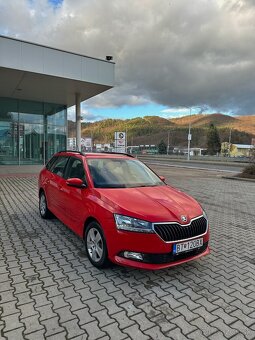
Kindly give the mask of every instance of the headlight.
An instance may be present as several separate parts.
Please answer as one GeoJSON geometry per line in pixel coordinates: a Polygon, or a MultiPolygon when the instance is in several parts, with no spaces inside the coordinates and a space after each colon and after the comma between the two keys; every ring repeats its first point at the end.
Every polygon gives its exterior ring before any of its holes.
{"type": "Polygon", "coordinates": [[[206,212],[205,213],[204,209],[202,209],[203,211],[203,216],[208,222],[208,218],[206,212]]]}
{"type": "Polygon", "coordinates": [[[154,231],[152,228],[152,223],[142,220],[126,216],[122,215],[114,214],[115,220],[116,225],[117,229],[122,230],[137,232],[146,233],[154,233],[154,231]]]}

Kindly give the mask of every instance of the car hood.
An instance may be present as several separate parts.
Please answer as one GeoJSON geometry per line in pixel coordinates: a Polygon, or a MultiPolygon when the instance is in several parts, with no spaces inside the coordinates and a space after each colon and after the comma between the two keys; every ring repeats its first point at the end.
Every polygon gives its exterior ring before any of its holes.
{"type": "Polygon", "coordinates": [[[192,218],[202,215],[202,207],[191,197],[178,190],[166,185],[167,186],[148,187],[103,189],[97,189],[100,199],[106,204],[111,206],[112,212],[142,219],[152,222],[164,222],[177,221],[183,224],[189,223],[192,218]],[[181,216],[185,216],[187,218],[187,222],[181,221],[181,216]]]}

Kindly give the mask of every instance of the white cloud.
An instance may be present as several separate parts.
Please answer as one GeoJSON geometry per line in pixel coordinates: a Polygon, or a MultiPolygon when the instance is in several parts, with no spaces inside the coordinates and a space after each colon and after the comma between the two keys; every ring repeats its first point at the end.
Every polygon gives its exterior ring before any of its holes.
{"type": "Polygon", "coordinates": [[[142,90],[138,90],[135,86],[127,84],[122,84],[124,85],[117,86],[109,91],[98,95],[86,101],[86,105],[96,107],[94,108],[117,107],[125,105],[135,106],[140,105],[145,105],[151,103],[151,100],[148,98],[146,98],[142,90]]]}
{"type": "MultiPolygon", "coordinates": [[[[81,113],[82,121],[85,122],[93,122],[101,120],[107,118],[104,116],[95,114],[86,109],[85,103],[82,103],[81,109],[81,113]]],[[[75,107],[76,106],[71,106],[73,107],[68,108],[67,115],[68,120],[76,121],[74,120],[76,120],[75,107]]]]}
{"type": "Polygon", "coordinates": [[[164,109],[159,112],[163,113],[179,113],[188,112],[190,111],[189,108],[166,108],[168,109],[164,109]]]}
{"type": "Polygon", "coordinates": [[[101,0],[64,0],[61,6],[55,7],[46,0],[0,0],[0,32],[23,39],[78,52],[87,55],[103,58],[107,55],[113,55],[116,66],[116,88],[87,102],[97,107],[108,106],[135,105],[152,101],[171,107],[206,105],[217,110],[230,111],[241,114],[250,114],[254,112],[255,102],[255,84],[254,80],[255,68],[255,19],[255,8],[253,0],[198,0],[194,1],[180,0],[131,0],[127,1],[113,0],[109,1],[101,0]]]}

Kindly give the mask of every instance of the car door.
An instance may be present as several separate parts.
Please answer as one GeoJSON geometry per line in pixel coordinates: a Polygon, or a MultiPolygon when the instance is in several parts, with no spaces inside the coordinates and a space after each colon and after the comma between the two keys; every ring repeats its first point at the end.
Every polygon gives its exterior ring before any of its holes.
{"type": "Polygon", "coordinates": [[[49,208],[62,222],[66,223],[67,214],[66,209],[65,193],[64,190],[66,181],[64,177],[65,170],[69,157],[65,156],[59,156],[52,166],[47,185],[46,193],[49,204],[49,208]]]}
{"type": "Polygon", "coordinates": [[[87,205],[88,203],[87,198],[89,190],[87,186],[87,182],[82,158],[76,157],[70,157],[68,164],[66,168],[66,171],[64,176],[66,180],[70,178],[80,178],[86,184],[86,188],[79,188],[70,186],[65,182],[63,189],[63,193],[65,201],[67,202],[66,207],[68,215],[68,224],[75,233],[80,234],[83,228],[87,213],[88,209],[87,205]]]}

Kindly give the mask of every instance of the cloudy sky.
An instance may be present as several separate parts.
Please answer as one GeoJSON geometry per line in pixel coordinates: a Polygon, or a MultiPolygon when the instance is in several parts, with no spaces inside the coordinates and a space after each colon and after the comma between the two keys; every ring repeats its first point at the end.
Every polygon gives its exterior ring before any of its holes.
{"type": "MultiPolygon", "coordinates": [[[[125,118],[148,115],[159,115],[163,117],[172,117],[190,113],[188,107],[192,107],[192,114],[204,109],[208,112],[219,112],[237,115],[255,115],[255,0],[91,0],[0,0],[0,34],[14,37],[104,59],[106,55],[112,55],[116,65],[116,84],[115,88],[84,103],[82,109],[85,120],[98,120],[107,117],[125,118]]],[[[70,118],[73,113],[72,108],[69,112],[70,118]]]]}

